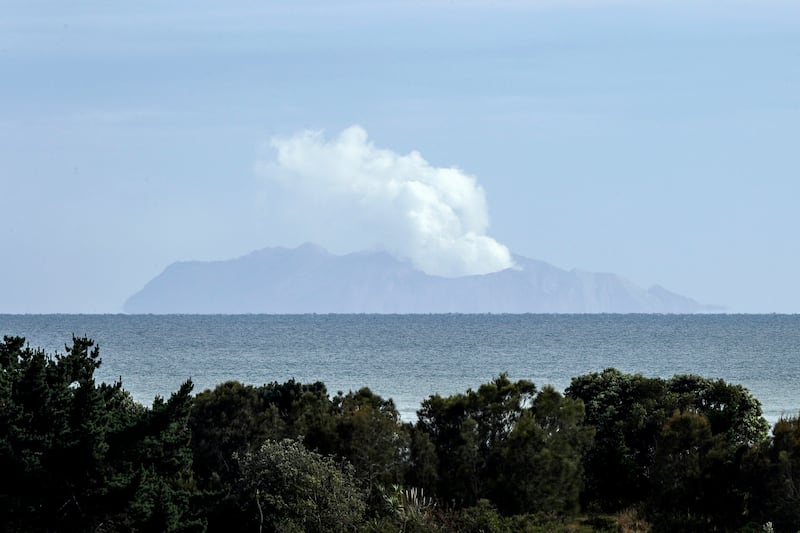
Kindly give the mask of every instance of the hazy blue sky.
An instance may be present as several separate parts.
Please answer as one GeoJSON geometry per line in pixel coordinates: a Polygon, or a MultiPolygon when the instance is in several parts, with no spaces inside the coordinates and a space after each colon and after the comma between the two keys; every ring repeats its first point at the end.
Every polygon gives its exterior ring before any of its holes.
{"type": "MultiPolygon", "coordinates": [[[[0,312],[120,312],[123,301],[174,260],[228,258],[272,245],[296,245],[319,236],[338,252],[358,248],[377,236],[358,234],[359,213],[332,228],[337,212],[320,208],[328,196],[333,206],[340,196],[313,193],[323,165],[316,161],[294,161],[306,188],[280,188],[278,149],[308,129],[322,132],[298,157],[321,151],[352,125],[369,136],[362,148],[387,160],[405,162],[436,179],[443,167],[454,167],[474,194],[465,198],[481,240],[564,268],[616,272],[643,286],[655,284],[735,312],[800,312],[800,6],[797,2],[443,1],[139,2],[5,2],[0,7],[0,312]]],[[[387,220],[384,247],[404,252],[411,245],[394,242],[409,237],[387,220]]],[[[336,180],[325,187],[348,187],[336,180]]]]}

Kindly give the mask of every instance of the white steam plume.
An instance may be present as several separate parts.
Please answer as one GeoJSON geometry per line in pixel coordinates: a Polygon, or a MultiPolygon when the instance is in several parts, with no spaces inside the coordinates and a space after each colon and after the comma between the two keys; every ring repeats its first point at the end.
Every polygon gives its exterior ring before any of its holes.
{"type": "Polygon", "coordinates": [[[258,165],[261,173],[272,183],[279,187],[295,224],[312,240],[335,249],[345,242],[359,246],[380,247],[393,254],[408,259],[419,269],[429,274],[452,277],[493,272],[514,266],[509,250],[486,234],[490,222],[484,192],[473,177],[456,168],[433,167],[416,151],[403,155],[375,147],[368,139],[366,131],[357,125],[344,130],[334,139],[328,140],[319,132],[307,131],[291,137],[272,139],[271,145],[277,152],[274,160],[258,165]]]}

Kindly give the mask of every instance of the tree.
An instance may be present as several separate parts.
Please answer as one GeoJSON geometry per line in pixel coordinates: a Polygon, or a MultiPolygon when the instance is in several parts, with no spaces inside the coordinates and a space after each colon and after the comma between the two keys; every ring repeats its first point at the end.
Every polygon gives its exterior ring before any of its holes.
{"type": "Polygon", "coordinates": [[[64,354],[47,355],[42,350],[31,350],[20,337],[5,337],[0,349],[0,475],[0,520],[11,531],[94,530],[115,530],[152,529],[174,531],[202,525],[190,517],[189,500],[193,491],[187,421],[192,385],[188,382],[166,402],[157,398],[151,411],[135,404],[119,383],[95,385],[93,374],[100,364],[99,350],[89,338],[75,338],[64,354]]]}
{"type": "Polygon", "coordinates": [[[772,438],[753,449],[746,459],[745,477],[749,490],[751,514],[757,523],[773,522],[776,531],[800,531],[800,416],[780,418],[774,427],[772,438]]]}
{"type": "Polygon", "coordinates": [[[550,386],[546,386],[536,397],[530,410],[523,413],[505,442],[500,447],[501,462],[499,475],[491,493],[500,510],[508,514],[539,512],[567,515],[577,511],[583,482],[582,458],[592,441],[593,429],[583,424],[584,409],[581,401],[564,397],[550,386]]]}
{"type": "Polygon", "coordinates": [[[293,532],[319,532],[354,531],[362,520],[365,508],[364,495],[358,487],[352,466],[346,463],[339,464],[332,458],[307,450],[300,442],[290,439],[279,441],[267,441],[257,450],[245,454],[239,458],[242,476],[239,488],[250,503],[248,509],[252,525],[260,531],[293,532]]]}
{"type": "Polygon", "coordinates": [[[660,439],[654,468],[652,497],[649,502],[651,514],[655,519],[655,525],[658,531],[711,531],[715,524],[706,522],[705,511],[702,504],[705,495],[704,478],[706,458],[714,444],[710,424],[706,416],[691,411],[681,412],[676,411],[665,423],[660,439]]]}
{"type": "Polygon", "coordinates": [[[337,447],[334,414],[334,407],[322,382],[303,384],[291,379],[281,384],[275,382],[259,387],[257,391],[269,413],[269,421],[274,424],[279,419],[283,437],[302,440],[309,449],[319,451],[324,454],[330,453],[337,447]]]}
{"type": "Polygon", "coordinates": [[[569,514],[577,510],[582,481],[584,453],[592,441],[593,430],[584,424],[584,406],[579,399],[566,398],[549,386],[537,394],[534,384],[528,381],[511,382],[504,374],[480,388],[445,398],[432,396],[424,402],[419,414],[419,421],[412,435],[412,460],[429,469],[438,467],[435,473],[426,473],[423,479],[429,483],[436,479],[436,496],[464,507],[473,507],[482,499],[489,501],[505,514],[536,512],[569,514]],[[432,446],[436,456],[430,458],[432,446]]]}
{"type": "Polygon", "coordinates": [[[596,432],[592,447],[587,451],[584,461],[586,482],[584,504],[592,502],[609,511],[617,511],[641,502],[649,493],[649,483],[658,437],[665,421],[673,409],[665,403],[666,393],[666,384],[663,380],[634,375],[624,374],[615,369],[607,369],[602,372],[575,377],[565,392],[568,397],[582,400],[585,407],[586,423],[594,427],[596,432]]]}
{"type": "Polygon", "coordinates": [[[495,477],[500,443],[506,439],[525,409],[529,407],[536,391],[535,385],[531,381],[522,380],[512,383],[504,373],[489,383],[480,386],[477,391],[469,390],[464,394],[458,394],[444,398],[438,395],[433,395],[424,401],[419,412],[418,430],[425,433],[436,450],[438,469],[438,483],[436,493],[442,499],[466,506],[474,505],[484,494],[488,482],[495,477]]]}
{"type": "Polygon", "coordinates": [[[354,392],[345,395],[339,393],[333,400],[337,439],[337,446],[331,452],[347,460],[354,468],[357,477],[363,482],[371,503],[376,504],[383,499],[382,489],[402,482],[407,468],[409,439],[406,427],[400,424],[399,414],[391,400],[384,400],[379,396],[374,394],[366,387],[354,392]]]}
{"type": "Polygon", "coordinates": [[[191,415],[195,468],[204,488],[209,491],[206,505],[209,510],[209,530],[227,529],[238,520],[245,502],[238,501],[234,484],[240,476],[238,462],[233,460],[234,455],[242,456],[257,449],[266,440],[279,441],[287,437],[303,442],[307,449],[326,455],[334,455],[352,464],[357,478],[366,488],[371,504],[382,505],[382,487],[402,482],[407,465],[408,443],[407,430],[399,421],[399,415],[392,401],[383,399],[365,388],[347,394],[339,393],[331,400],[323,383],[303,384],[290,380],[281,384],[275,382],[259,387],[247,386],[237,382],[228,382],[197,395],[191,415]]]}
{"type": "Polygon", "coordinates": [[[192,444],[195,472],[207,488],[220,483],[231,483],[239,477],[238,464],[233,458],[234,454],[247,452],[251,446],[262,443],[268,437],[279,438],[283,437],[281,429],[270,431],[269,422],[279,423],[268,418],[263,399],[256,388],[232,380],[216,386],[213,390],[205,390],[195,397],[190,416],[189,423],[192,433],[192,444]]]}
{"type": "Polygon", "coordinates": [[[733,446],[753,446],[766,440],[768,434],[769,426],[763,416],[760,402],[755,398],[741,385],[730,384],[721,379],[709,379],[694,375],[677,375],[667,381],[667,390],[676,396],[675,408],[683,410],[694,409],[708,418],[712,435],[724,435],[726,441],[733,446]]]}
{"type": "Polygon", "coordinates": [[[707,424],[709,448],[696,457],[703,476],[714,481],[706,484],[690,483],[687,476],[681,483],[692,490],[691,497],[705,502],[705,518],[712,517],[719,523],[729,523],[730,518],[745,513],[745,496],[737,480],[742,458],[748,448],[765,440],[767,426],[762,416],[760,403],[742,386],[692,375],[678,375],[668,380],[623,374],[616,369],[607,369],[602,372],[575,377],[566,392],[567,396],[582,399],[586,407],[586,421],[597,429],[594,444],[585,457],[586,481],[585,502],[592,500],[608,511],[614,511],[667,496],[664,485],[655,485],[662,477],[655,472],[671,462],[673,439],[681,427],[687,435],[697,439],[706,433],[688,430],[699,425],[707,424]]]}
{"type": "Polygon", "coordinates": [[[418,487],[428,494],[435,494],[438,481],[439,462],[436,448],[428,434],[419,425],[407,423],[406,430],[409,436],[409,462],[406,474],[406,483],[412,487],[418,487]]]}

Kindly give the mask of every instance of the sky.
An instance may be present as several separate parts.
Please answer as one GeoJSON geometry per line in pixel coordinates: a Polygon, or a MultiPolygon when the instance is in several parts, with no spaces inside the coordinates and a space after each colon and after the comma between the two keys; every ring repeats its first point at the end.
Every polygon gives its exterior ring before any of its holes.
{"type": "Polygon", "coordinates": [[[175,260],[227,260],[265,247],[317,242],[338,253],[377,247],[408,258],[423,270],[443,275],[480,273],[510,266],[512,253],[543,260],[561,268],[616,273],[644,287],[655,284],[735,313],[800,313],[800,3],[767,0],[743,2],[583,0],[414,1],[304,0],[265,2],[35,2],[5,0],[0,13],[0,313],[120,313],[125,300],[175,260]]]}

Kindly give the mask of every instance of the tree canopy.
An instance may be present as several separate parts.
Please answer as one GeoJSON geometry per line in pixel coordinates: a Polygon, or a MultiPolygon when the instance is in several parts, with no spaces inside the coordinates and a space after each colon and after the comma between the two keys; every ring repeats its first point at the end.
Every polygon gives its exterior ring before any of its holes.
{"type": "Polygon", "coordinates": [[[800,424],[796,417],[779,420],[769,438],[759,402],[742,386],[693,375],[652,378],[611,369],[575,377],[565,393],[502,375],[473,389],[448,396],[432,395],[421,403],[417,421],[402,421],[393,402],[365,388],[329,396],[324,383],[274,382],[258,386],[229,381],[193,396],[190,380],[167,398],[156,397],[149,408],[135,402],[120,383],[95,383],[94,373],[101,363],[99,348],[88,338],[74,338],[63,353],[49,354],[29,347],[21,337],[3,337],[0,356],[0,531],[444,531],[616,531],[644,524],[653,531],[761,531],[768,521],[776,531],[800,530],[800,424]]]}

